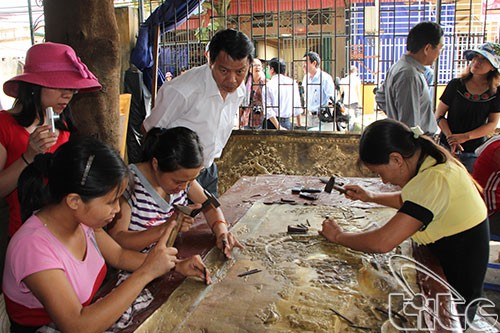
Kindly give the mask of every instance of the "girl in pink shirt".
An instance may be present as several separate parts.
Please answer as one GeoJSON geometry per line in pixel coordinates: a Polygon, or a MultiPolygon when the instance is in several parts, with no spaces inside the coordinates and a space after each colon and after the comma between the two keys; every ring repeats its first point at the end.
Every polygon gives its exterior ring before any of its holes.
{"type": "Polygon", "coordinates": [[[123,249],[101,228],[110,222],[119,211],[119,198],[128,184],[128,169],[115,150],[92,138],[79,138],[65,143],[53,154],[38,155],[32,164],[25,168],[19,179],[19,193],[24,223],[10,241],[7,251],[3,282],[3,290],[12,332],[34,332],[40,327],[52,323],[62,332],[93,331],[104,331],[116,321],[149,282],[173,269],[183,274],[206,278],[204,273],[205,267],[199,255],[183,260],[176,259],[177,250],[165,245],[175,223],[165,230],[157,245],[147,254],[123,249]],[[106,262],[117,268],[133,272],[129,278],[98,302],[92,303],[93,296],[101,284],[106,273],[106,262]]]}

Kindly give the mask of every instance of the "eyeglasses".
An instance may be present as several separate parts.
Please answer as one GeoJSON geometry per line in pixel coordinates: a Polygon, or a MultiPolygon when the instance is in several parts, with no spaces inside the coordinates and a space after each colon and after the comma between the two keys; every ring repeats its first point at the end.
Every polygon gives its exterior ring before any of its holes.
{"type": "Polygon", "coordinates": [[[78,89],[68,88],[47,88],[49,89],[56,90],[62,93],[67,93],[76,94],[80,91],[78,89]]]}
{"type": "Polygon", "coordinates": [[[65,88],[62,88],[58,89],[59,91],[64,92],[69,92],[73,94],[76,94],[80,91],[77,89],[65,88]]]}

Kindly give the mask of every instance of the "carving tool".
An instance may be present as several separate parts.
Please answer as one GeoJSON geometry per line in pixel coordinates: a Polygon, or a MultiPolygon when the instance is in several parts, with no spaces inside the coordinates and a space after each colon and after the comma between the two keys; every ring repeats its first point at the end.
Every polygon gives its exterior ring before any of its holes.
{"type": "Polygon", "coordinates": [[[202,269],[201,269],[198,267],[196,267],[197,270],[203,273],[204,277],[203,279],[205,284],[208,285],[209,285],[208,275],[208,271],[206,267],[205,267],[202,269]]]}
{"type": "Polygon", "coordinates": [[[357,325],[351,320],[340,313],[332,308],[329,309],[336,314],[339,317],[348,323],[349,326],[356,329],[367,330],[373,330],[372,328],[368,327],[359,326],[357,325]]]}
{"type": "Polygon", "coordinates": [[[318,198],[317,194],[310,193],[300,192],[299,197],[302,198],[309,200],[317,200],[318,198]]]}
{"type": "Polygon", "coordinates": [[[225,259],[229,259],[229,257],[225,254],[225,250],[228,245],[227,246],[227,241],[228,240],[224,239],[222,241],[222,251],[224,255],[227,258],[225,259]]]}
{"type": "Polygon", "coordinates": [[[291,189],[293,195],[294,194],[300,194],[301,192],[306,193],[318,193],[322,192],[322,190],[317,188],[311,188],[299,187],[295,187],[291,189]]]}
{"type": "Polygon", "coordinates": [[[288,225],[287,230],[288,233],[291,234],[305,234],[307,233],[309,228],[307,226],[303,225],[288,225]]]}
{"type": "Polygon", "coordinates": [[[236,276],[240,277],[243,277],[249,275],[250,275],[261,272],[263,270],[257,269],[253,269],[246,272],[242,273],[241,273],[236,276]]]}

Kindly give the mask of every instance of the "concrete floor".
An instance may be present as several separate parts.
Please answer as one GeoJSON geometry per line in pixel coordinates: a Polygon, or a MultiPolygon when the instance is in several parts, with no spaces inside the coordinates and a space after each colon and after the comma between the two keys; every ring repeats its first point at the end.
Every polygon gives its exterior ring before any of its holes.
{"type": "Polygon", "coordinates": [[[494,305],[494,309],[489,309],[486,311],[488,314],[497,315],[497,318],[488,317],[490,318],[483,318],[477,314],[474,323],[479,329],[470,328],[464,332],[467,333],[474,333],[478,332],[487,333],[500,333],[500,323],[497,321],[500,317],[500,293],[499,291],[484,289],[484,297],[492,301],[494,305]]]}
{"type": "MultiPolygon", "coordinates": [[[[490,300],[494,304],[494,308],[490,309],[489,313],[493,312],[500,317],[500,265],[498,261],[500,249],[500,242],[492,241],[490,243],[490,267],[489,267],[486,275],[485,282],[495,285],[497,285],[493,288],[484,288],[484,297],[490,300]]],[[[500,329],[497,331],[500,332],[500,329]]]]}

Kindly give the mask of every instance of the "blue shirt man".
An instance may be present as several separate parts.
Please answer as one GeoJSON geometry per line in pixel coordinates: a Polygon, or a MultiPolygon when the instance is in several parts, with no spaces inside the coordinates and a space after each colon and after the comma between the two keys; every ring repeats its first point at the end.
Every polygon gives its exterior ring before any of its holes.
{"type": "Polygon", "coordinates": [[[331,75],[323,71],[319,68],[321,60],[318,54],[315,52],[310,51],[304,55],[303,62],[303,69],[305,74],[303,80],[304,88],[306,96],[305,97],[307,102],[306,106],[307,110],[313,114],[317,114],[321,106],[326,106],[330,103],[332,99],[335,100],[335,87],[333,79],[331,75]]]}

